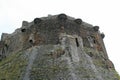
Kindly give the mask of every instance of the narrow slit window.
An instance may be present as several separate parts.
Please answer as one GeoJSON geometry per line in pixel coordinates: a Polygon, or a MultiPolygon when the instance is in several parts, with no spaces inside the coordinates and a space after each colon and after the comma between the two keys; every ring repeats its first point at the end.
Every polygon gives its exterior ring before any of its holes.
{"type": "Polygon", "coordinates": [[[96,40],[95,39],[93,40],[94,44],[96,44],[96,40]]]}
{"type": "Polygon", "coordinates": [[[8,50],[8,46],[9,45],[5,44],[6,49],[8,50]]]}
{"type": "Polygon", "coordinates": [[[75,38],[76,43],[77,47],[79,47],[79,43],[77,38],[75,38]]]}

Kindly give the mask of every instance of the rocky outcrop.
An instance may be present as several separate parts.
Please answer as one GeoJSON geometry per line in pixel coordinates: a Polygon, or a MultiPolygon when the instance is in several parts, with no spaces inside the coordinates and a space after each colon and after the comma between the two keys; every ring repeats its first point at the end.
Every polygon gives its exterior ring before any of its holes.
{"type": "Polygon", "coordinates": [[[105,35],[99,31],[99,26],[93,26],[85,22],[84,22],[80,19],[75,19],[68,16],[64,14],[60,14],[58,15],[39,18],[35,18],[32,22],[23,21],[22,26],[21,28],[17,29],[14,33],[10,34],[3,33],[1,38],[0,45],[0,79],[3,80],[120,80],[118,75],[115,70],[113,63],[109,60],[103,41],[103,37],[104,39],[105,35]]]}

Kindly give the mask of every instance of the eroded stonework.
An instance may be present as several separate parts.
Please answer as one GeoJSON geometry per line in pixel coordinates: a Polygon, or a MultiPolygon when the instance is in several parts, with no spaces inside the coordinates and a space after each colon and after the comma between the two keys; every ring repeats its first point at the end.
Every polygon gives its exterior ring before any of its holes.
{"type": "Polygon", "coordinates": [[[8,80],[89,80],[119,80],[117,75],[116,74],[113,63],[109,60],[104,44],[103,39],[105,35],[99,31],[99,26],[94,26],[85,22],[81,19],[77,19],[70,17],[65,14],[58,14],[60,15],[48,16],[49,17],[36,18],[31,22],[23,21],[22,26],[21,28],[16,29],[14,33],[11,34],[3,33],[1,38],[0,45],[0,61],[1,59],[0,66],[0,75],[2,75],[1,80],[3,79],[8,80]],[[19,70],[18,72],[20,71],[20,73],[16,73],[7,71],[6,75],[3,75],[5,70],[9,67],[4,68],[2,67],[6,64],[3,63],[10,64],[11,67],[16,65],[19,63],[13,63],[12,57],[17,60],[16,58],[16,54],[20,54],[18,58],[19,58],[19,62],[22,65],[18,65],[15,69],[19,70]],[[24,64],[22,64],[21,59],[24,55],[24,64]]]}

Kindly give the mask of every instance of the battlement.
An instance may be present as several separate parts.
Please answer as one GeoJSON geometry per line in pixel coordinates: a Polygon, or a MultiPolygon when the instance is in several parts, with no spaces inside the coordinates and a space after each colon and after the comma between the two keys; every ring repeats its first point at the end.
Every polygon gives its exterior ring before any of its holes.
{"type": "Polygon", "coordinates": [[[118,77],[116,72],[115,71],[114,64],[109,60],[104,44],[103,39],[105,35],[99,31],[99,26],[94,26],[83,21],[82,19],[78,18],[76,19],[66,15],[67,14],[60,14],[58,15],[49,15],[48,17],[36,18],[31,22],[23,21],[22,24],[21,28],[16,29],[12,34],[3,33],[1,38],[0,45],[0,80],[39,80],[37,79],[46,80],[118,80],[118,77]]]}
{"type": "MultiPolygon", "coordinates": [[[[1,41],[4,43],[1,45],[5,46],[0,49],[5,51],[3,52],[5,53],[0,53],[1,54],[9,55],[8,51],[9,52],[13,52],[19,50],[30,48],[30,47],[39,45],[54,44],[60,44],[60,34],[63,33],[64,33],[68,35],[76,35],[81,37],[83,41],[83,46],[86,47],[93,48],[99,51],[104,51],[102,52],[106,53],[105,47],[104,46],[103,39],[105,35],[103,33],[101,34],[99,30],[99,26],[92,26],[92,25],[85,22],[81,19],[80,18],[76,19],[68,16],[65,14],[61,14],[57,15],[53,15],[55,16],[49,15],[48,17],[36,18],[31,22],[23,21],[22,26],[21,28],[17,29],[14,33],[10,34],[3,34],[2,37],[1,41]]],[[[77,43],[77,39],[76,37],[76,41],[77,43]]],[[[78,46],[78,43],[77,44],[78,46]]]]}

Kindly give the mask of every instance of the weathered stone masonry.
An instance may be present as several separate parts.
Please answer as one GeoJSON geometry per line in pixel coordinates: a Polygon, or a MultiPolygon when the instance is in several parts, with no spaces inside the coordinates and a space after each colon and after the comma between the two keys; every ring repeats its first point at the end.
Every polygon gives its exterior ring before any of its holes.
{"type": "MultiPolygon", "coordinates": [[[[31,22],[23,21],[22,26],[21,28],[17,29],[14,33],[10,34],[3,33],[2,36],[0,43],[0,60],[1,60],[15,51],[17,51],[29,48],[33,46],[39,45],[54,44],[60,44],[60,40],[59,36],[61,33],[65,33],[69,35],[77,35],[81,37],[82,37],[83,42],[83,46],[86,47],[96,49],[98,51],[102,51],[104,54],[104,59],[109,61],[106,50],[103,41],[103,37],[104,39],[105,35],[99,31],[99,26],[93,26],[87,23],[82,21],[82,19],[75,19],[70,17],[65,14],[61,14],[53,16],[52,16],[40,18],[36,18],[31,22]]],[[[79,43],[77,38],[75,38],[76,44],[76,46],[79,46],[79,43]]],[[[111,62],[107,62],[109,63],[111,62]]]]}

